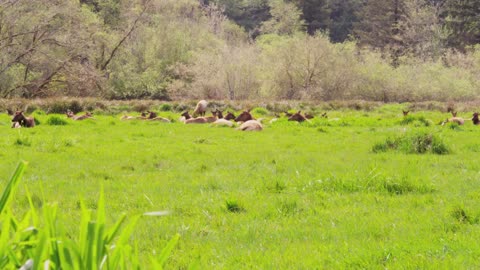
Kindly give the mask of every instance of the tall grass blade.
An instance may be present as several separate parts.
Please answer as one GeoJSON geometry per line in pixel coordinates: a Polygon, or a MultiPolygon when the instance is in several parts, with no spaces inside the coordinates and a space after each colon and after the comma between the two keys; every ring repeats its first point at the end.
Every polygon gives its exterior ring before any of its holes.
{"type": "Polygon", "coordinates": [[[12,198],[16,188],[26,168],[27,162],[23,161],[19,163],[15,172],[11,178],[4,191],[0,200],[0,215],[1,215],[11,199],[12,198]]]}
{"type": "Polygon", "coordinates": [[[162,268],[170,255],[172,251],[177,244],[180,237],[180,235],[178,234],[176,234],[163,249],[161,252],[159,257],[158,258],[158,263],[162,268]]]}

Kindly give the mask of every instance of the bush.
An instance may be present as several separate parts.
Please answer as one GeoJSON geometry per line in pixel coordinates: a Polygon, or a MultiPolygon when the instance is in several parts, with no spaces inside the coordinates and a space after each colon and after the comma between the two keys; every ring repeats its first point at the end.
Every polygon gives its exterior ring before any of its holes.
{"type": "Polygon", "coordinates": [[[168,103],[165,103],[160,106],[160,111],[172,111],[172,105],[168,103]]]}
{"type": "Polygon", "coordinates": [[[450,153],[449,149],[441,139],[437,136],[431,133],[425,132],[414,132],[410,134],[405,134],[401,136],[394,139],[388,137],[383,143],[379,143],[375,144],[372,148],[372,152],[377,153],[381,152],[385,152],[389,150],[397,150],[405,153],[412,154],[421,154],[428,153],[437,154],[441,155],[450,153]]]}
{"type": "Polygon", "coordinates": [[[268,114],[270,112],[266,109],[261,107],[257,107],[252,110],[251,111],[252,114],[264,116],[268,114]]]}
{"type": "Polygon", "coordinates": [[[47,122],[47,125],[57,126],[58,125],[67,125],[68,123],[65,119],[58,116],[52,116],[48,118],[46,124],[47,122]]]}

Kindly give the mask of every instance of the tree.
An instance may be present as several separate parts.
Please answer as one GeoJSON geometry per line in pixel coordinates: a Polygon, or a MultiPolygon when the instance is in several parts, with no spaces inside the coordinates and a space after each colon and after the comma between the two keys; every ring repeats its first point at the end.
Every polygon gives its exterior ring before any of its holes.
{"type": "Polygon", "coordinates": [[[0,49],[5,53],[0,54],[0,95],[4,97],[14,96],[31,97],[37,97],[48,96],[55,92],[64,92],[68,90],[67,84],[82,80],[84,87],[80,91],[94,89],[101,79],[92,70],[88,57],[91,52],[92,45],[90,37],[98,30],[96,20],[90,20],[87,14],[73,1],[57,1],[41,0],[35,1],[19,0],[0,3],[0,49]],[[75,69],[76,74],[69,73],[75,69]],[[86,84],[87,80],[93,84],[86,84]]]}
{"type": "Polygon", "coordinates": [[[448,46],[459,50],[464,53],[467,47],[480,43],[480,1],[476,0],[445,0],[444,11],[442,15],[445,22],[445,26],[448,32],[448,37],[445,39],[448,46]]]}
{"type": "Polygon", "coordinates": [[[270,4],[271,19],[262,23],[261,29],[260,29],[263,34],[291,35],[303,29],[304,22],[301,19],[301,12],[294,4],[285,2],[282,0],[271,0],[269,4],[270,4]]]}
{"type": "Polygon", "coordinates": [[[302,17],[306,24],[307,28],[307,32],[312,36],[316,31],[321,30],[325,30],[329,29],[330,25],[330,8],[328,4],[327,0],[293,0],[292,2],[296,4],[298,8],[302,11],[303,15],[302,17]]]}
{"type": "Polygon", "coordinates": [[[402,39],[402,29],[400,28],[401,22],[405,20],[406,15],[405,8],[405,4],[403,0],[368,0],[363,6],[359,13],[359,21],[355,24],[355,28],[354,32],[358,39],[361,46],[367,46],[381,51],[391,56],[393,66],[398,66],[399,57],[404,53],[404,42],[402,39]]]}
{"type": "Polygon", "coordinates": [[[353,26],[357,21],[357,14],[360,7],[359,0],[332,0],[330,6],[331,11],[330,16],[329,35],[332,42],[343,42],[349,38],[353,31],[353,26]]]}

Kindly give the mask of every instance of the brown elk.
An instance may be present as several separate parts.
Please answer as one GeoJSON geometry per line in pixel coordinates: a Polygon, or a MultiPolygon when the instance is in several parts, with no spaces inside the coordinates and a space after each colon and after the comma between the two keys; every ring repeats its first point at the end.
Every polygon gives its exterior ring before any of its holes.
{"type": "Polygon", "coordinates": [[[286,112],[284,112],[286,117],[290,117],[294,114],[288,112],[287,110],[286,112]]]}
{"type": "Polygon", "coordinates": [[[474,125],[478,125],[480,124],[479,113],[477,112],[476,111],[473,115],[473,116],[472,120],[474,125]]]}
{"type": "Polygon", "coordinates": [[[196,118],[192,118],[185,120],[184,124],[203,124],[208,122],[207,119],[208,118],[202,117],[198,117],[196,118]]]}
{"type": "Polygon", "coordinates": [[[224,118],[224,119],[229,120],[235,120],[236,117],[233,113],[229,112],[228,112],[224,118]]]}
{"type": "Polygon", "coordinates": [[[288,118],[288,121],[292,121],[303,122],[308,120],[301,114],[301,111],[298,111],[298,112],[294,114],[288,118]]]}
{"type": "Polygon", "coordinates": [[[244,111],[236,118],[235,119],[236,122],[245,122],[251,120],[255,120],[250,113],[250,110],[246,111],[244,111]]]}
{"type": "Polygon", "coordinates": [[[212,111],[212,116],[206,117],[205,117],[208,123],[212,123],[214,122],[218,119],[217,114],[218,112],[216,111],[212,111]]]}
{"type": "Polygon", "coordinates": [[[453,117],[448,119],[448,118],[444,121],[443,121],[441,125],[444,125],[449,122],[453,122],[458,124],[459,125],[463,125],[464,123],[464,119],[460,117],[453,117]]]}
{"type": "Polygon", "coordinates": [[[205,100],[202,100],[198,102],[195,108],[193,113],[193,117],[196,117],[198,115],[204,116],[205,115],[208,104],[209,103],[205,100]]]}
{"type": "Polygon", "coordinates": [[[403,115],[404,117],[408,116],[409,111],[402,110],[403,115]]]}
{"type": "Polygon", "coordinates": [[[259,121],[255,120],[249,120],[239,125],[241,126],[236,129],[243,131],[259,131],[263,130],[263,126],[262,125],[259,121]]]}
{"type": "Polygon", "coordinates": [[[305,116],[306,119],[313,119],[314,117],[314,115],[312,114],[306,113],[305,116]]]}
{"type": "Polygon", "coordinates": [[[216,108],[215,114],[216,112],[216,117],[219,119],[223,119],[224,118],[223,113],[223,111],[221,111],[217,109],[216,108]]]}
{"type": "Polygon", "coordinates": [[[21,126],[30,128],[35,126],[35,121],[33,117],[26,117],[23,112],[24,111],[19,111],[15,112],[13,117],[12,120],[13,123],[12,128],[16,127],[17,124],[14,122],[18,122],[21,126]]]}
{"type": "Polygon", "coordinates": [[[234,123],[230,121],[223,118],[219,118],[221,119],[217,119],[214,123],[213,121],[213,125],[220,126],[227,126],[231,127],[235,124],[234,123]]]}

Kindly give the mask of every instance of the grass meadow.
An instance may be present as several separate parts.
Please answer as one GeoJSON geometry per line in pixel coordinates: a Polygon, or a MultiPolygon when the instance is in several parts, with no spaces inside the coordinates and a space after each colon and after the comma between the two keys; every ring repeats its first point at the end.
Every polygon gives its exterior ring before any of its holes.
{"type": "MultiPolygon", "coordinates": [[[[142,121],[120,121],[121,115],[96,115],[95,120],[73,121],[62,115],[33,113],[40,122],[34,129],[11,129],[10,116],[0,113],[0,186],[4,185],[20,160],[27,160],[29,164],[13,202],[16,215],[21,216],[29,207],[25,187],[29,190],[33,202],[39,209],[47,203],[58,203],[58,213],[72,237],[77,234],[81,200],[94,210],[103,187],[106,202],[107,220],[113,223],[123,212],[132,215],[151,211],[170,210],[170,216],[141,218],[130,240],[138,247],[141,259],[156,254],[178,233],[181,237],[166,264],[166,269],[187,269],[194,264],[201,269],[467,269],[480,268],[480,126],[474,126],[470,120],[463,126],[437,124],[449,116],[445,113],[432,111],[413,111],[408,121],[403,118],[400,105],[386,105],[370,111],[339,110],[329,112],[329,119],[314,118],[311,123],[288,122],[284,118],[265,126],[262,132],[242,132],[231,128],[142,121]],[[375,146],[396,138],[418,133],[431,135],[444,144],[448,152],[416,154],[399,148],[374,150],[375,146]],[[59,125],[52,117],[65,119],[67,125],[59,125]]],[[[176,119],[179,115],[165,111],[159,115],[176,119]]],[[[471,118],[471,112],[459,112],[459,117],[471,118]]],[[[149,268],[145,258],[145,269],[149,268]]]]}

